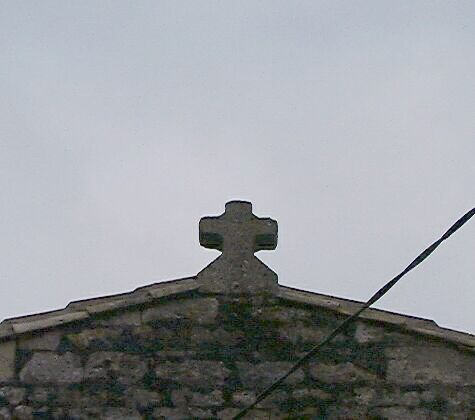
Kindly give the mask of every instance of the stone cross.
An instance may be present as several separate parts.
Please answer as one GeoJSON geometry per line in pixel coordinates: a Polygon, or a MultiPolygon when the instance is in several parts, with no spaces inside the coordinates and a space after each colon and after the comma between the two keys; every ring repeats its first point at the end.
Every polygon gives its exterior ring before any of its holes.
{"type": "Polygon", "coordinates": [[[277,282],[277,275],[252,254],[258,251],[263,250],[272,250],[276,248],[278,227],[276,221],[270,218],[258,218],[252,212],[252,204],[244,201],[231,201],[226,204],[224,213],[216,217],[205,217],[200,220],[199,233],[200,244],[205,247],[222,251],[222,255],[197,275],[202,285],[201,289],[208,292],[233,294],[252,293],[272,293],[276,290],[277,282]]]}
{"type": "Polygon", "coordinates": [[[276,248],[277,244],[277,222],[269,218],[258,218],[252,212],[252,204],[244,201],[231,201],[226,204],[225,209],[225,213],[217,217],[205,217],[201,219],[199,228],[200,236],[200,244],[205,247],[222,251],[224,255],[249,254],[262,250],[272,250],[276,248]]]}

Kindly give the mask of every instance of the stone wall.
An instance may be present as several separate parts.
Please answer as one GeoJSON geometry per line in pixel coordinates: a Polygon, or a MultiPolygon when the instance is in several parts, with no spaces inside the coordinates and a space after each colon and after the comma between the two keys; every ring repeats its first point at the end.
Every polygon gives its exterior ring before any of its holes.
{"type": "MultiPolygon", "coordinates": [[[[40,332],[18,335],[15,342],[7,341],[0,343],[0,419],[89,419],[145,419],[230,418],[255,398],[256,394],[287,370],[297,358],[321,339],[342,320],[333,312],[268,297],[230,297],[193,293],[134,307],[122,312],[105,314],[40,332]]],[[[246,417],[256,419],[304,419],[327,418],[420,419],[475,418],[475,355],[447,343],[368,321],[359,321],[322,352],[318,358],[289,377],[285,384],[246,417]]]]}

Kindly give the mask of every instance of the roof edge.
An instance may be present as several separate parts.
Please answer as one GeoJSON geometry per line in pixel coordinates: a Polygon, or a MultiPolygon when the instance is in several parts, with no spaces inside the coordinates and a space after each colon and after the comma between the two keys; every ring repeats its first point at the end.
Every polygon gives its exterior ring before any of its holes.
{"type": "MultiPolygon", "coordinates": [[[[359,319],[378,322],[395,326],[407,331],[468,347],[470,350],[475,351],[475,335],[445,328],[439,326],[435,321],[431,320],[373,308],[368,308],[358,316],[359,319]]],[[[347,316],[353,315],[359,309],[364,305],[364,303],[347,299],[330,296],[279,285],[279,298],[290,301],[319,307],[347,316]]]]}
{"type": "MultiPolygon", "coordinates": [[[[137,305],[149,303],[161,298],[198,290],[200,285],[194,276],[139,287],[132,291],[103,297],[85,299],[71,302],[63,309],[7,319],[0,323],[0,341],[6,341],[19,335],[84,320],[101,313],[123,309],[137,305]]],[[[378,322],[395,326],[406,331],[442,340],[466,347],[471,351],[475,351],[475,336],[471,334],[440,327],[432,320],[387,311],[379,309],[368,308],[357,317],[363,320],[378,322]]],[[[355,313],[365,303],[279,285],[277,291],[278,298],[292,302],[309,305],[329,310],[342,315],[349,316],[355,313]]]]}
{"type": "Polygon", "coordinates": [[[139,287],[131,292],[128,292],[107,296],[74,301],[70,303],[63,309],[7,319],[0,323],[0,340],[4,341],[21,334],[54,327],[73,322],[85,320],[92,316],[105,312],[118,310],[137,305],[151,302],[157,299],[169,296],[189,292],[198,289],[199,286],[194,276],[180,279],[156,283],[146,286],[139,287]]]}

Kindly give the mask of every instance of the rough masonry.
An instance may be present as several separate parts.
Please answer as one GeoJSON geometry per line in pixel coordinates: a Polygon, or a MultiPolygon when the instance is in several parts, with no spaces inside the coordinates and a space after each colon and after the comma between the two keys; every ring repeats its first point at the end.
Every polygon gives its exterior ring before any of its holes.
{"type": "MultiPolygon", "coordinates": [[[[73,302],[60,311],[7,320],[0,324],[0,419],[230,419],[344,319],[362,305],[356,302],[279,286],[276,274],[253,255],[261,249],[274,249],[277,243],[277,222],[253,216],[250,202],[230,202],[222,216],[202,219],[200,226],[200,244],[222,251],[222,255],[195,277],[154,284],[125,294],[73,302]]],[[[248,419],[474,419],[475,407],[475,336],[441,328],[433,321],[377,310],[368,310],[314,360],[288,378],[284,385],[248,415],[248,419]]]]}

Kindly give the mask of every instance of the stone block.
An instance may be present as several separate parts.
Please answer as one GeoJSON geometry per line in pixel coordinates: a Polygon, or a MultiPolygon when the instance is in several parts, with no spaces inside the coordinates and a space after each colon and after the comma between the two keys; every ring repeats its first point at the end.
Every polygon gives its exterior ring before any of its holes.
{"type": "Polygon", "coordinates": [[[34,416],[33,415],[33,408],[28,406],[23,405],[19,405],[13,409],[13,419],[18,420],[33,420],[34,416]]]}
{"type": "Polygon", "coordinates": [[[162,395],[158,392],[140,388],[129,388],[125,394],[125,400],[127,405],[136,407],[141,411],[150,409],[150,408],[159,406],[163,400],[162,395]]]}
{"type": "Polygon", "coordinates": [[[8,407],[3,407],[1,408],[0,409],[0,420],[10,420],[12,419],[10,411],[8,407]]]}
{"type": "MultiPolygon", "coordinates": [[[[351,420],[368,419],[373,418],[368,416],[368,407],[361,405],[343,405],[339,402],[337,402],[327,407],[326,414],[325,418],[339,420],[351,420]]],[[[392,418],[388,418],[384,417],[384,420],[393,420],[392,418]]],[[[410,418],[405,419],[409,420],[410,418]]]]}
{"type": "Polygon", "coordinates": [[[147,372],[147,363],[140,358],[140,356],[126,353],[116,352],[94,352],[88,359],[85,368],[84,379],[90,381],[108,382],[112,381],[116,381],[124,385],[130,385],[138,383],[144,377],[147,372]]]}
{"type": "Polygon", "coordinates": [[[141,325],[141,311],[123,311],[125,312],[118,313],[106,318],[100,319],[94,321],[94,325],[104,326],[109,327],[107,326],[118,327],[124,327],[131,326],[133,327],[141,325]]]}
{"type": "MultiPolygon", "coordinates": [[[[223,394],[221,390],[215,390],[204,393],[194,392],[189,389],[184,387],[179,387],[181,388],[172,390],[171,395],[171,400],[174,406],[182,408],[186,407],[199,407],[203,408],[212,407],[216,407],[224,404],[223,394]]],[[[190,408],[191,412],[194,409],[190,408]]]]}
{"type": "Polygon", "coordinates": [[[334,365],[323,363],[314,363],[309,365],[309,373],[311,378],[321,382],[333,384],[365,382],[375,382],[378,378],[373,374],[348,362],[334,365]]]}
{"type": "Polygon", "coordinates": [[[136,410],[131,408],[117,407],[106,407],[103,411],[100,418],[104,420],[115,420],[119,419],[124,420],[142,420],[142,416],[136,410]]]}
{"type": "Polygon", "coordinates": [[[7,382],[13,379],[15,375],[15,367],[16,347],[16,343],[13,339],[9,341],[0,342],[0,382],[7,382]]]}
{"type": "MultiPolygon", "coordinates": [[[[245,362],[237,362],[236,364],[240,380],[243,386],[247,389],[256,390],[260,390],[270,385],[288,371],[292,367],[292,363],[286,362],[264,362],[256,364],[245,362]]],[[[304,374],[301,368],[290,375],[285,381],[285,383],[293,385],[300,383],[304,380],[304,374]]]]}
{"type": "MultiPolygon", "coordinates": [[[[442,419],[446,418],[445,415],[435,413],[431,411],[425,409],[419,408],[411,408],[405,407],[396,406],[392,407],[380,407],[374,408],[370,410],[370,415],[374,417],[395,420],[405,420],[409,419],[414,420],[423,420],[442,419]]],[[[455,416],[450,418],[456,418],[455,416]]]]}
{"type": "MultiPolygon", "coordinates": [[[[266,409],[251,409],[245,416],[246,419],[261,420],[275,420],[289,418],[291,418],[282,414],[277,411],[266,409]]],[[[217,418],[224,420],[232,420],[240,411],[240,409],[232,408],[227,408],[217,413],[217,418]]],[[[307,418],[306,416],[302,418],[307,418]]],[[[298,417],[299,419],[302,417],[298,417]]]]}
{"type": "Polygon", "coordinates": [[[253,315],[263,320],[277,322],[281,324],[287,324],[291,325],[296,322],[299,321],[306,323],[312,322],[312,311],[306,309],[298,308],[290,306],[278,305],[269,306],[259,307],[253,310],[253,315]]]}
{"type": "Polygon", "coordinates": [[[189,338],[191,343],[197,346],[201,345],[205,343],[212,344],[219,346],[227,346],[231,347],[237,345],[240,341],[244,339],[244,333],[237,331],[230,332],[220,328],[213,330],[202,327],[196,327],[191,329],[189,338]]]}
{"type": "Polygon", "coordinates": [[[256,392],[248,390],[241,390],[243,391],[238,391],[233,393],[232,396],[232,401],[235,405],[239,406],[244,407],[249,405],[255,401],[257,395],[256,392]]]}
{"type": "Polygon", "coordinates": [[[333,395],[320,389],[316,388],[303,388],[301,389],[295,389],[292,393],[292,398],[296,400],[302,400],[307,399],[325,401],[330,401],[336,399],[333,395]]]}
{"type": "Polygon", "coordinates": [[[227,408],[223,410],[222,410],[217,413],[217,418],[221,420],[231,420],[239,413],[240,409],[234,408],[227,408]]]}
{"type": "Polygon", "coordinates": [[[214,407],[222,405],[224,403],[223,394],[221,390],[214,390],[208,393],[203,393],[193,392],[191,395],[190,406],[195,407],[214,407]]]}
{"type": "Polygon", "coordinates": [[[68,413],[66,418],[69,420],[83,420],[96,419],[100,419],[103,413],[102,412],[101,407],[95,406],[83,406],[79,408],[69,408],[68,413]]]}
{"type": "Polygon", "coordinates": [[[387,372],[387,380],[392,383],[403,385],[436,384],[451,384],[463,386],[466,385],[475,385],[475,359],[472,355],[449,347],[435,346],[415,346],[412,347],[386,348],[385,353],[388,359],[387,372]]]}
{"type": "Polygon", "coordinates": [[[32,358],[25,364],[20,372],[20,380],[25,383],[30,384],[35,384],[48,383],[62,385],[82,382],[83,376],[83,370],[79,356],[68,352],[62,355],[50,352],[43,352],[39,353],[34,353],[32,358]]]}
{"type": "Polygon", "coordinates": [[[182,362],[157,362],[155,369],[155,373],[158,379],[175,382],[183,386],[188,386],[192,388],[203,390],[211,390],[222,387],[226,379],[230,375],[230,371],[225,367],[223,362],[217,361],[193,360],[186,360],[182,362]]]}
{"type": "Polygon", "coordinates": [[[274,392],[256,405],[257,409],[265,408],[266,409],[273,409],[279,411],[281,406],[288,400],[288,395],[286,391],[280,390],[275,390],[274,392]]]}
{"type": "Polygon", "coordinates": [[[3,400],[14,406],[19,404],[25,399],[26,390],[23,388],[11,386],[5,386],[0,388],[0,403],[2,399],[3,400]]]}
{"type": "Polygon", "coordinates": [[[91,348],[105,350],[109,350],[113,348],[115,342],[119,339],[123,332],[121,329],[113,328],[97,327],[99,328],[85,329],[78,333],[68,334],[67,338],[71,344],[80,350],[85,350],[91,348]]]}
{"type": "Polygon", "coordinates": [[[375,399],[376,395],[377,394],[376,389],[368,387],[358,387],[360,388],[355,388],[353,391],[354,395],[353,400],[359,405],[369,406],[373,401],[375,399]]]}
{"type": "Polygon", "coordinates": [[[388,333],[384,329],[367,323],[361,322],[357,322],[354,336],[356,341],[360,344],[365,344],[382,341],[384,340],[385,333],[388,333]]]}
{"type": "Polygon", "coordinates": [[[153,409],[152,419],[181,420],[188,420],[190,417],[187,411],[180,408],[181,409],[166,407],[162,407],[153,409]]]}
{"type": "Polygon", "coordinates": [[[23,350],[37,351],[35,350],[56,351],[61,339],[61,331],[36,331],[30,336],[25,336],[21,337],[18,341],[18,348],[23,350]]]}
{"type": "Polygon", "coordinates": [[[184,278],[177,281],[167,282],[161,282],[151,286],[147,286],[147,294],[152,297],[156,299],[164,297],[192,291],[198,289],[199,285],[194,277],[189,278],[184,278]]]}
{"type": "Polygon", "coordinates": [[[39,387],[37,386],[32,389],[30,396],[28,397],[28,401],[36,405],[38,405],[43,404],[48,402],[50,395],[50,390],[47,388],[39,387]]]}
{"type": "Polygon", "coordinates": [[[21,321],[16,322],[12,324],[13,330],[15,334],[21,334],[38,330],[46,329],[60,325],[68,323],[75,322],[87,319],[90,315],[84,311],[77,311],[75,312],[64,312],[60,314],[56,315],[50,315],[36,318],[28,319],[21,321]]]}
{"type": "MultiPolygon", "coordinates": [[[[295,344],[306,343],[311,343],[316,344],[322,341],[329,335],[332,330],[329,328],[317,326],[311,327],[304,326],[304,324],[300,322],[295,322],[294,324],[290,324],[285,326],[278,329],[280,338],[288,341],[295,345],[295,344]]],[[[337,335],[333,340],[333,342],[340,342],[346,338],[342,335],[337,335]]]]}
{"type": "Polygon", "coordinates": [[[145,323],[149,322],[164,321],[187,320],[192,321],[198,324],[210,324],[214,322],[218,313],[218,309],[219,305],[217,299],[213,298],[193,298],[195,299],[190,299],[166,302],[158,304],[154,307],[144,310],[142,314],[142,319],[145,323]]]}
{"type": "Polygon", "coordinates": [[[418,406],[423,403],[429,403],[433,402],[436,398],[435,394],[431,391],[405,391],[398,388],[391,388],[387,389],[383,389],[373,401],[373,405],[382,406],[395,406],[414,407],[418,406]]]}

